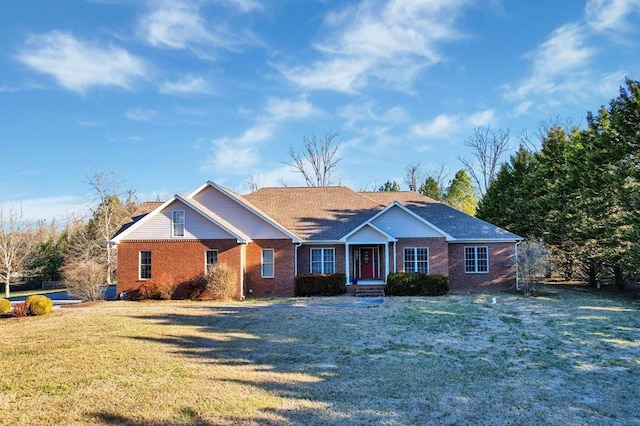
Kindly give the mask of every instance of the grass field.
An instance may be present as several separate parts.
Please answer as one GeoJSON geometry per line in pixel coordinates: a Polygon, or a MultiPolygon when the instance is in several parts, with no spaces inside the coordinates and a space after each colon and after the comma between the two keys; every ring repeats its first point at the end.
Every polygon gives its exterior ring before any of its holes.
{"type": "Polygon", "coordinates": [[[90,307],[58,309],[50,316],[0,320],[2,374],[0,378],[0,424],[256,424],[640,424],[640,316],[637,302],[567,290],[550,290],[545,297],[527,298],[506,294],[482,295],[456,295],[437,298],[387,298],[382,305],[356,306],[349,297],[275,300],[224,304],[201,302],[104,302],[90,307]]]}

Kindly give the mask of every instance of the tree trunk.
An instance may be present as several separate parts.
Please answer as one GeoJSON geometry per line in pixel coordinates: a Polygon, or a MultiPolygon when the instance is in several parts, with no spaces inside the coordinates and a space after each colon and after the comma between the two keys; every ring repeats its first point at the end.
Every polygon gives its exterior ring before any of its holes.
{"type": "Polygon", "coordinates": [[[7,300],[10,296],[10,278],[7,277],[6,281],[5,282],[5,298],[7,298],[7,300]]]}
{"type": "Polygon", "coordinates": [[[613,267],[614,279],[615,284],[618,290],[623,291],[626,289],[624,276],[624,272],[620,264],[619,263],[615,263],[613,267]]]}

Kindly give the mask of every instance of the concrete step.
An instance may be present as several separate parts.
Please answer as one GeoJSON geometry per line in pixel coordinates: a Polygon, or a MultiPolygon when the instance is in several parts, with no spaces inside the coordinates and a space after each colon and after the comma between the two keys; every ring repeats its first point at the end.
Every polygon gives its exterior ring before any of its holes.
{"type": "Polygon", "coordinates": [[[355,292],[356,297],[385,297],[384,289],[384,285],[356,285],[355,292]]]}

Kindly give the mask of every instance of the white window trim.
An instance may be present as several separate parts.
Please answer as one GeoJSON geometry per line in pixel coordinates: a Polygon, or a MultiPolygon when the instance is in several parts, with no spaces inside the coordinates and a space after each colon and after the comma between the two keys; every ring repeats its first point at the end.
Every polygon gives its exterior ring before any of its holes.
{"type": "Polygon", "coordinates": [[[413,262],[414,264],[414,271],[418,273],[418,256],[417,249],[427,249],[427,270],[426,274],[428,275],[430,272],[430,251],[428,247],[403,247],[403,268],[406,273],[406,260],[405,256],[406,254],[406,250],[413,250],[414,258],[413,262]]]}
{"type": "Polygon", "coordinates": [[[311,247],[309,253],[309,269],[310,273],[330,274],[324,270],[324,266],[325,262],[324,257],[325,250],[331,250],[333,253],[333,272],[330,273],[335,273],[336,269],[336,255],[334,247],[311,247]],[[312,254],[313,250],[321,250],[321,258],[320,262],[321,266],[321,272],[312,272],[313,270],[312,266],[313,262],[313,256],[312,254]]]}
{"type": "Polygon", "coordinates": [[[185,210],[173,210],[171,214],[171,236],[177,238],[184,238],[186,233],[186,214],[185,210]],[[182,224],[183,230],[182,235],[175,235],[175,226],[176,224],[174,215],[179,212],[183,213],[182,214],[183,220],[182,224]]]}
{"type": "Polygon", "coordinates": [[[274,278],[275,276],[275,250],[271,248],[263,248],[261,251],[261,277],[264,278],[274,278]],[[272,266],[272,274],[270,275],[265,275],[264,272],[264,264],[265,266],[264,255],[265,251],[269,251],[272,252],[272,262],[270,263],[272,266]]]}
{"type": "Polygon", "coordinates": [[[463,267],[466,274],[489,274],[489,267],[490,263],[489,258],[489,253],[488,246],[464,246],[463,251],[463,255],[464,261],[463,267]],[[478,249],[483,247],[486,251],[487,257],[487,267],[486,271],[478,271],[478,249]],[[469,248],[474,249],[474,271],[467,271],[467,249],[469,248]]]}
{"type": "Polygon", "coordinates": [[[217,262],[219,251],[216,249],[206,249],[204,253],[204,270],[206,274],[208,271],[208,267],[209,265],[207,261],[207,256],[208,252],[215,252],[216,254],[216,264],[219,262],[217,262]]]}
{"type": "Polygon", "coordinates": [[[139,252],[138,269],[138,280],[144,281],[148,281],[151,280],[152,276],[152,254],[151,250],[140,250],[139,252]],[[147,253],[147,251],[150,255],[149,256],[150,276],[147,278],[143,278],[142,275],[142,254],[143,252],[147,253]]]}

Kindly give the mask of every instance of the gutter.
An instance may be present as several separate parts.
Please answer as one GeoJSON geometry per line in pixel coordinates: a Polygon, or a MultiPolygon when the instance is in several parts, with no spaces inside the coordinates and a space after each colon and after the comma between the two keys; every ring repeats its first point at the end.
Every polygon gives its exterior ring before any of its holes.
{"type": "Polygon", "coordinates": [[[298,242],[294,247],[294,277],[298,275],[298,248],[303,244],[302,242],[298,242]]]}

